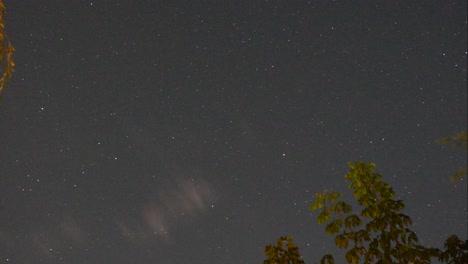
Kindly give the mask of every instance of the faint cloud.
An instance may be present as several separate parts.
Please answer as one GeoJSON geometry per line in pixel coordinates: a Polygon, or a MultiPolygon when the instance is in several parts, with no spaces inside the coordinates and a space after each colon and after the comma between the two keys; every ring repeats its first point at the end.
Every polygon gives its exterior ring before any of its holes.
{"type": "Polygon", "coordinates": [[[149,236],[148,232],[142,229],[141,225],[131,225],[127,223],[124,223],[120,221],[116,220],[115,222],[117,226],[118,226],[122,236],[131,242],[136,243],[146,240],[149,236]]]}
{"type": "Polygon", "coordinates": [[[207,209],[209,201],[214,198],[214,192],[212,187],[207,183],[203,181],[187,180],[181,182],[174,188],[159,192],[159,199],[162,203],[162,206],[176,218],[187,215],[193,215],[201,213],[207,209]]]}
{"type": "Polygon", "coordinates": [[[59,226],[62,234],[67,238],[71,240],[75,243],[78,244],[82,244],[86,242],[86,236],[83,230],[81,229],[73,218],[69,216],[66,216],[61,222],[59,226]]]}
{"type": "Polygon", "coordinates": [[[152,233],[160,238],[167,243],[172,243],[173,241],[172,237],[170,236],[168,224],[166,218],[168,215],[164,210],[153,204],[146,207],[143,211],[143,217],[145,222],[150,229],[152,233]]]}
{"type": "Polygon", "coordinates": [[[187,225],[187,218],[193,219],[199,217],[208,209],[211,202],[215,195],[214,189],[210,184],[202,180],[187,179],[178,181],[171,186],[157,191],[153,200],[142,207],[141,218],[144,228],[143,230],[136,225],[131,225],[127,222],[115,221],[123,235],[132,242],[136,242],[150,238],[155,236],[165,243],[170,244],[175,243],[175,238],[173,232],[181,225],[187,225]]]}

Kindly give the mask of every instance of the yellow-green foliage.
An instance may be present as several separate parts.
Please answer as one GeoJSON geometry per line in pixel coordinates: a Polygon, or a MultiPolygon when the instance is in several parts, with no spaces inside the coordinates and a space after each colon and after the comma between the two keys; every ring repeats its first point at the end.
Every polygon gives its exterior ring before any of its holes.
{"type": "MultiPolygon", "coordinates": [[[[335,244],[340,248],[346,249],[345,257],[348,263],[431,263],[431,258],[439,256],[439,250],[418,245],[418,239],[415,233],[410,229],[411,221],[410,217],[400,211],[405,207],[403,201],[394,199],[394,190],[390,185],[382,181],[382,176],[374,172],[375,164],[371,163],[355,162],[357,163],[349,163],[350,170],[345,177],[353,194],[361,208],[353,214],[351,205],[340,200],[341,194],[336,192],[330,193],[321,192],[316,194],[316,199],[310,207],[312,211],[321,211],[317,217],[318,224],[327,223],[326,232],[335,236],[335,244]]],[[[333,255],[327,254],[322,258],[321,263],[334,263],[333,255]]]]}
{"type": "Polygon", "coordinates": [[[267,245],[265,248],[265,253],[268,257],[268,259],[263,261],[263,264],[303,264],[304,262],[301,257],[297,246],[292,242],[292,237],[285,236],[278,238],[276,246],[272,245],[267,245]]]}
{"type": "MultiPolygon", "coordinates": [[[[451,137],[441,138],[437,140],[438,143],[444,145],[449,145],[455,147],[460,148],[466,151],[468,151],[468,133],[466,130],[465,132],[457,133],[455,136],[451,137]]],[[[466,177],[467,173],[468,172],[466,167],[464,168],[459,170],[453,174],[451,175],[450,180],[454,182],[466,177]]]]}
{"type": "Polygon", "coordinates": [[[5,31],[4,17],[6,13],[6,9],[2,1],[0,0],[0,60],[3,65],[3,72],[0,79],[0,96],[2,91],[5,87],[6,82],[10,79],[15,65],[12,57],[15,50],[11,44],[5,31]]]}
{"type": "MultiPolygon", "coordinates": [[[[464,242],[454,235],[447,239],[444,246],[445,250],[426,247],[418,243],[418,238],[415,232],[410,229],[412,222],[410,217],[402,212],[405,206],[403,201],[394,199],[395,193],[392,187],[383,181],[382,175],[374,172],[375,164],[371,163],[356,162],[349,164],[350,171],[344,176],[358,204],[359,208],[353,211],[352,207],[341,199],[341,193],[323,191],[316,194],[316,199],[310,207],[311,211],[319,211],[317,218],[319,224],[327,223],[325,231],[333,236],[337,247],[347,250],[345,256],[347,263],[375,263],[379,264],[394,263],[430,263],[435,258],[444,263],[468,263],[468,240],[464,242]]],[[[269,245],[265,249],[268,259],[262,263],[266,264],[304,264],[297,247],[290,237],[279,237],[276,246],[269,245]],[[282,248],[286,244],[286,249],[282,248]]],[[[335,264],[334,257],[330,254],[325,254],[321,260],[320,264],[335,264]]]]}

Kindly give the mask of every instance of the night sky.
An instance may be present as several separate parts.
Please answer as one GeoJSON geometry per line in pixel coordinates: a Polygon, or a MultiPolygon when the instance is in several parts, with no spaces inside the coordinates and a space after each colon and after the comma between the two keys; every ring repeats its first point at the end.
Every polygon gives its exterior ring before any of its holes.
{"type": "Polygon", "coordinates": [[[344,180],[348,161],[373,162],[407,205],[405,211],[414,221],[414,229],[424,245],[440,246],[451,233],[467,240],[467,181],[449,182],[450,174],[467,165],[464,151],[438,145],[434,140],[467,130],[467,1],[85,1],[7,0],[6,30],[15,48],[16,70],[0,105],[0,263],[65,263],[69,264],[134,263],[178,264],[183,263],[262,263],[264,246],[282,235],[292,235],[307,263],[317,263],[324,253],[340,253],[308,207],[318,192],[325,189],[343,192],[346,199],[352,198],[344,180]]]}

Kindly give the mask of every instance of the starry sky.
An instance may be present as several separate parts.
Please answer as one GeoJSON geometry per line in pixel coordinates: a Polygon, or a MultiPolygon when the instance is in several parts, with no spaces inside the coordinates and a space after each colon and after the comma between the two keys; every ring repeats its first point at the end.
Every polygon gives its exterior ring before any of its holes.
{"type": "Polygon", "coordinates": [[[88,1],[4,0],[7,9],[6,30],[15,48],[16,71],[5,92],[0,107],[0,263],[46,263],[91,264],[156,263],[167,264],[190,263],[262,263],[264,246],[282,235],[292,235],[307,263],[317,263],[325,252],[337,253],[333,242],[308,209],[316,193],[324,189],[339,191],[351,198],[344,179],[349,161],[373,162],[407,205],[405,211],[414,221],[413,227],[424,245],[440,246],[449,235],[456,234],[463,240],[467,238],[467,181],[451,183],[448,176],[467,165],[465,152],[438,145],[435,140],[467,129],[467,1],[458,1],[88,1]]]}

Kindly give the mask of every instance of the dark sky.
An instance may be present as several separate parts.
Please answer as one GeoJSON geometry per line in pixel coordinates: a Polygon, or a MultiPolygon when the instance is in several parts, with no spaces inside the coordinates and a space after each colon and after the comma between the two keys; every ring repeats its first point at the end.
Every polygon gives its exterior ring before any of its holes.
{"type": "Polygon", "coordinates": [[[414,221],[414,228],[424,245],[440,246],[451,233],[467,239],[467,182],[450,183],[449,175],[466,165],[466,153],[438,145],[435,139],[467,130],[467,1],[107,1],[7,1],[6,30],[16,49],[16,70],[0,104],[0,263],[63,263],[72,264],[175,263],[260,263],[264,259],[263,248],[281,235],[290,235],[298,245],[307,263],[316,263],[325,252],[339,252],[308,208],[316,192],[327,189],[343,192],[351,198],[344,179],[349,161],[373,162],[407,205],[405,211],[414,221]]]}

